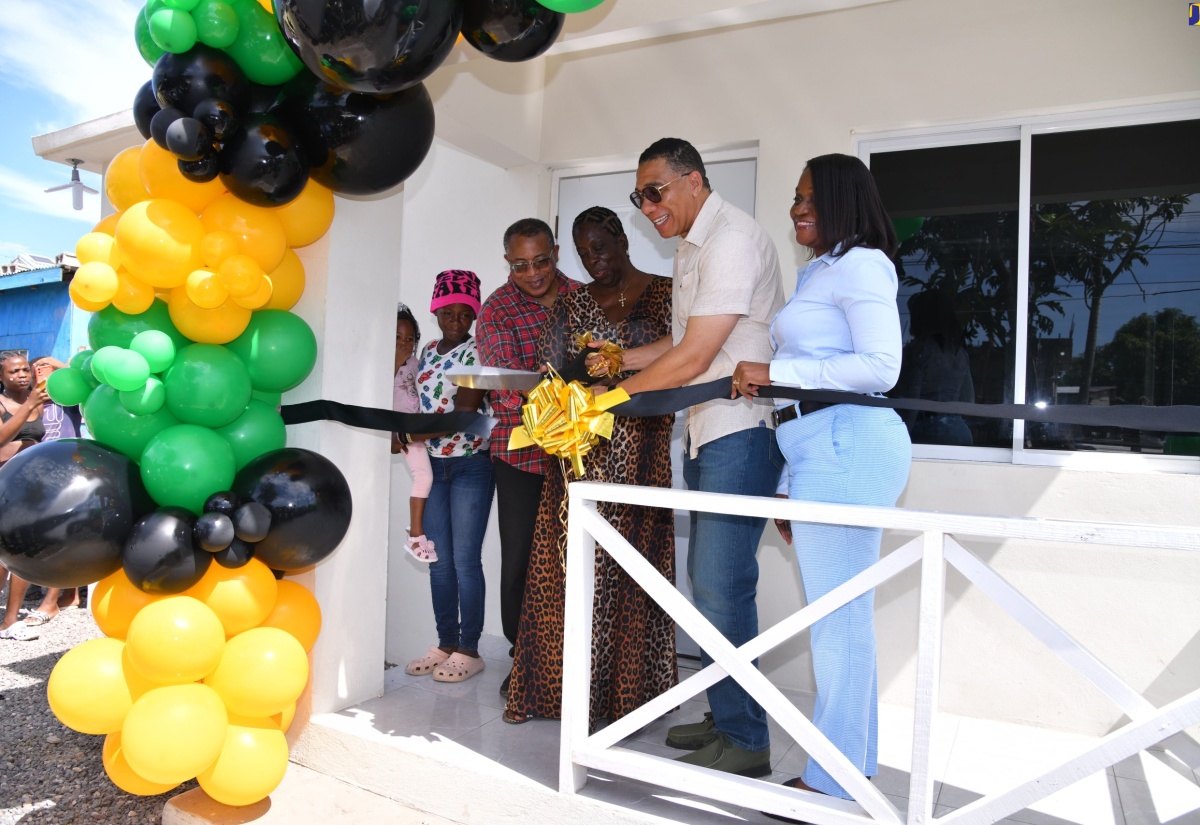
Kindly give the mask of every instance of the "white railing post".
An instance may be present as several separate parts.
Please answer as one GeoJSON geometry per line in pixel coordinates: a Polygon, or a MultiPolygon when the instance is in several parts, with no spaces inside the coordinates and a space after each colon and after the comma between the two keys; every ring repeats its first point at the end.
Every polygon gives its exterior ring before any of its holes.
{"type": "MultiPolygon", "coordinates": [[[[595,538],[585,530],[582,518],[568,518],[565,586],[562,717],[561,722],[559,787],[562,792],[575,793],[586,783],[586,768],[575,764],[572,753],[573,743],[585,741],[589,732],[592,628],[594,601],[595,538]]],[[[581,509],[597,513],[596,500],[584,498],[577,483],[568,483],[569,510],[573,511],[581,509]]]]}
{"type": "Polygon", "coordinates": [[[937,531],[926,531],[923,536],[923,553],[918,630],[918,649],[908,816],[909,825],[928,825],[933,819],[934,790],[935,778],[931,770],[933,726],[938,707],[944,627],[945,566],[944,551],[945,535],[937,531]]]}

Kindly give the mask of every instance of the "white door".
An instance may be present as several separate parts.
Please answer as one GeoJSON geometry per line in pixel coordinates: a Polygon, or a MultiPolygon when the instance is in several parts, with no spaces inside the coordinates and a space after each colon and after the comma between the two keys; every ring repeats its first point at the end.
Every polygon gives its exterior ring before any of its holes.
{"type": "MultiPolygon", "coordinates": [[[[672,261],[677,239],[661,239],[648,221],[630,202],[629,195],[635,184],[635,168],[611,173],[563,177],[559,179],[555,233],[560,245],[560,269],[570,277],[585,282],[590,280],[575,251],[571,236],[571,227],[576,216],[587,208],[598,205],[610,208],[620,217],[630,242],[630,256],[635,266],[644,271],[669,277],[672,273],[672,261]]],[[[756,160],[752,158],[706,163],[706,170],[711,186],[727,201],[751,214],[755,215],[756,160]]],[[[690,529],[688,513],[676,511],[677,588],[690,600],[691,594],[686,568],[690,529]]],[[[682,439],[684,416],[678,415],[672,440],[673,487],[684,488],[682,472],[682,439]]],[[[677,639],[678,653],[699,658],[700,647],[680,629],[677,639]]]]}

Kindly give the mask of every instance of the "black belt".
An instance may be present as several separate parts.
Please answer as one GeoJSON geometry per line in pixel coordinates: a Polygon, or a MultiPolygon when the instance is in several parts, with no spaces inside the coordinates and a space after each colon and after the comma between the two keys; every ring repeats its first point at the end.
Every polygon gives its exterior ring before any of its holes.
{"type": "Polygon", "coordinates": [[[776,428],[799,417],[809,415],[832,406],[837,406],[832,402],[802,401],[785,407],[777,408],[772,412],[772,420],[776,428]]]}

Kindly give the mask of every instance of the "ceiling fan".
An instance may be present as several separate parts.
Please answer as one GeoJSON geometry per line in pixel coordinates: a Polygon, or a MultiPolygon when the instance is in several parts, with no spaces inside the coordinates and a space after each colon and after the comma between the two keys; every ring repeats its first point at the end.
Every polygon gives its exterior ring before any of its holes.
{"type": "Polygon", "coordinates": [[[72,202],[73,210],[83,210],[83,193],[98,194],[98,191],[83,184],[80,178],[78,167],[83,161],[79,159],[67,158],[67,162],[72,163],[71,179],[69,183],[43,190],[47,193],[70,189],[72,193],[72,202]]]}

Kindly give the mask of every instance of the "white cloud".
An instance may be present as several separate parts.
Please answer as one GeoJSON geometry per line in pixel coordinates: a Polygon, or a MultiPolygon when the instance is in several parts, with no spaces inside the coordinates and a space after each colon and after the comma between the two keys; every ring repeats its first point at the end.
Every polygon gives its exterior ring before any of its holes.
{"type": "Polygon", "coordinates": [[[92,2],[69,2],[65,0],[5,0],[0,20],[0,57],[8,82],[32,88],[61,103],[72,123],[85,121],[130,108],[137,89],[150,77],[151,69],[140,57],[133,36],[135,17],[144,4],[133,0],[96,0],[92,2]]]}
{"type": "Polygon", "coordinates": [[[0,262],[7,263],[21,255],[32,252],[29,246],[16,242],[6,241],[0,241],[0,262]]]}
{"type": "Polygon", "coordinates": [[[47,193],[43,189],[68,182],[70,173],[63,167],[62,179],[48,184],[29,177],[8,167],[0,166],[0,198],[8,208],[34,213],[62,220],[70,220],[93,226],[99,219],[99,196],[84,194],[84,210],[76,211],[71,207],[72,196],[69,190],[47,193]]]}

